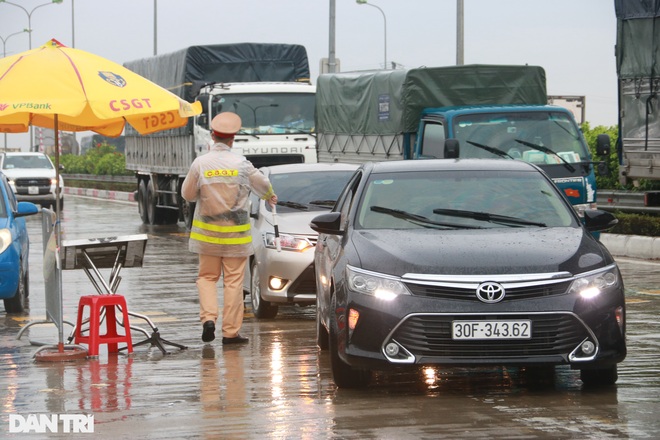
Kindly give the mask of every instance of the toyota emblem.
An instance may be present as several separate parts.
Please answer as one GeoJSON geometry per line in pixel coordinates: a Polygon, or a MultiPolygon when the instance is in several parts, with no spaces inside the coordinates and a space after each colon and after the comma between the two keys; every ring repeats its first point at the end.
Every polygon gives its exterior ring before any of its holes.
{"type": "Polygon", "coordinates": [[[476,290],[476,295],[479,300],[485,303],[496,303],[501,301],[505,296],[505,291],[504,287],[500,284],[495,282],[484,282],[479,285],[476,290]]]}

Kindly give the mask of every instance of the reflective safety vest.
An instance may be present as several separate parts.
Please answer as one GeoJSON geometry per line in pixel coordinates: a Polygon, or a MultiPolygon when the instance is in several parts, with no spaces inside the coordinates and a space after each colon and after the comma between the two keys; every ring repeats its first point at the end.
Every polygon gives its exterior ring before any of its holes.
{"type": "Polygon", "coordinates": [[[241,155],[233,153],[229,146],[218,143],[213,146],[210,152],[195,159],[182,185],[182,195],[188,202],[196,202],[189,242],[189,250],[196,253],[219,256],[236,257],[253,255],[252,239],[248,209],[248,197],[251,190],[264,200],[269,198],[274,194],[269,180],[241,155]]]}

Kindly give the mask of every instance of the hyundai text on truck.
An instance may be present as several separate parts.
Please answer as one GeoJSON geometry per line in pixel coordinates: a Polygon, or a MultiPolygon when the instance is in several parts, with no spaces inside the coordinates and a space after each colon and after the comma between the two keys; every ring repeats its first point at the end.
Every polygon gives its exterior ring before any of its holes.
{"type": "MultiPolygon", "coordinates": [[[[537,66],[493,65],[466,65],[458,66],[341,73],[320,75],[317,82],[317,145],[319,162],[338,162],[359,163],[371,161],[436,158],[501,158],[523,160],[537,165],[546,172],[563,192],[579,214],[596,207],[596,191],[595,166],[584,138],[571,112],[563,107],[547,105],[545,70],[537,66]]],[[[599,155],[609,153],[609,137],[599,138],[599,155]]]]}
{"type": "Polygon", "coordinates": [[[287,163],[313,163],[317,161],[314,124],[315,88],[311,83],[307,55],[304,46],[287,44],[240,43],[220,45],[192,46],[175,52],[128,62],[124,66],[180,96],[189,102],[200,101],[204,110],[184,127],[143,137],[127,128],[125,135],[126,168],[136,172],[138,210],[144,224],[172,224],[181,220],[190,225],[194,206],[183,199],[180,194],[181,185],[193,160],[208,151],[211,144],[210,123],[214,116],[223,111],[233,111],[241,117],[243,126],[235,138],[233,150],[244,155],[257,167],[287,163]]]}
{"type": "Polygon", "coordinates": [[[618,94],[619,110],[618,121],[619,137],[617,146],[620,163],[619,176],[622,184],[641,179],[660,180],[660,100],[658,96],[660,89],[660,2],[641,0],[614,0],[617,21],[616,54],[616,65],[618,80],[618,94]]]}

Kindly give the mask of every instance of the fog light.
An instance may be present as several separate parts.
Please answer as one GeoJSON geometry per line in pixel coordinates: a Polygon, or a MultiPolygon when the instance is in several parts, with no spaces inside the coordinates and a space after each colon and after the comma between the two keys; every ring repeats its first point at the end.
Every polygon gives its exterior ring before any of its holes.
{"type": "Polygon", "coordinates": [[[625,326],[625,316],[623,307],[618,307],[615,311],[615,318],[621,332],[623,334],[625,326]]]}
{"type": "Polygon", "coordinates": [[[270,277],[269,282],[269,287],[273,290],[279,290],[283,289],[286,284],[286,280],[282,279],[278,277],[270,277]]]}
{"type": "Polygon", "coordinates": [[[595,345],[593,342],[589,341],[585,341],[581,346],[581,348],[582,352],[586,355],[590,355],[594,353],[595,349],[595,345]]]}
{"type": "Polygon", "coordinates": [[[348,320],[349,328],[350,330],[354,330],[357,324],[359,317],[359,313],[358,311],[354,309],[350,309],[349,312],[348,320]]]}
{"type": "Polygon", "coordinates": [[[398,344],[391,342],[386,345],[385,350],[387,355],[391,357],[397,356],[399,352],[399,348],[398,344]]]}

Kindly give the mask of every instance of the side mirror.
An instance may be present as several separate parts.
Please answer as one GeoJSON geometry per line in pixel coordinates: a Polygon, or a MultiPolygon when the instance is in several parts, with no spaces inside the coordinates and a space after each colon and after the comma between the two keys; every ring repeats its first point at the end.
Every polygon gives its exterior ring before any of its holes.
{"type": "Polygon", "coordinates": [[[587,230],[591,232],[604,231],[612,228],[618,223],[618,219],[611,213],[606,211],[595,209],[597,210],[588,210],[584,211],[585,226],[587,230]]]}
{"type": "Polygon", "coordinates": [[[309,225],[315,232],[336,235],[343,235],[343,231],[341,231],[341,212],[331,212],[329,213],[322,214],[313,218],[309,225]]]}
{"type": "Polygon", "coordinates": [[[455,139],[446,139],[444,146],[444,158],[453,159],[457,159],[459,156],[459,141],[455,139]]]}
{"type": "Polygon", "coordinates": [[[596,151],[598,156],[609,156],[611,148],[609,135],[605,134],[601,134],[597,136],[596,147],[596,151]]]}
{"type": "Polygon", "coordinates": [[[34,204],[30,202],[26,202],[18,202],[17,206],[17,210],[14,214],[15,217],[22,217],[31,215],[39,213],[39,208],[34,204]]]}

